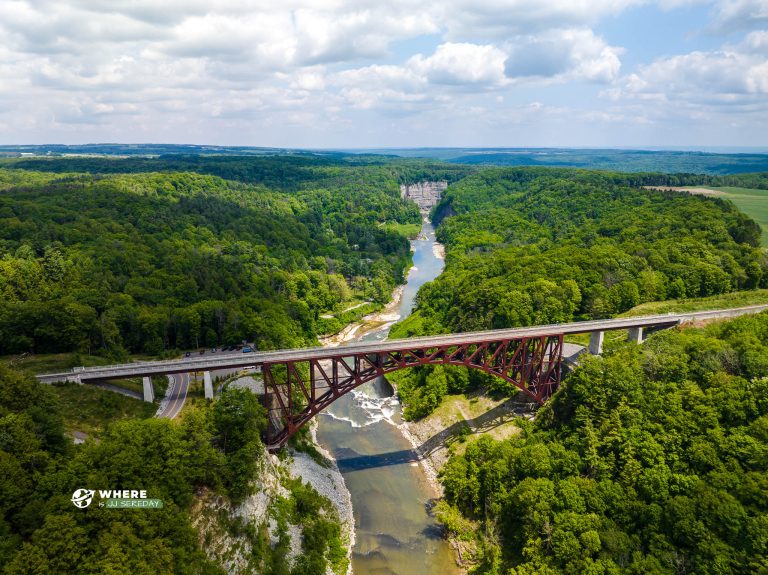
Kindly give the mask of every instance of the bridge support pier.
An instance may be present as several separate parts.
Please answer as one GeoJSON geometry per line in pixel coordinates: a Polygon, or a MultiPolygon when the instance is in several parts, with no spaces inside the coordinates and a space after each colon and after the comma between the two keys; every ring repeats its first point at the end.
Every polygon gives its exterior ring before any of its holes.
{"type": "Polygon", "coordinates": [[[204,394],[206,399],[213,399],[213,391],[212,380],[210,371],[206,371],[203,373],[204,379],[204,394]]]}
{"type": "Polygon", "coordinates": [[[600,355],[602,351],[604,336],[604,331],[595,331],[590,333],[589,353],[593,355],[600,355]]]}
{"type": "Polygon", "coordinates": [[[642,327],[638,327],[634,328],[630,328],[628,331],[628,341],[633,342],[637,344],[641,344],[644,340],[644,335],[642,327]]]}
{"type": "Polygon", "coordinates": [[[149,402],[154,402],[154,391],[151,378],[152,377],[146,376],[143,379],[143,397],[144,401],[149,402]]]}

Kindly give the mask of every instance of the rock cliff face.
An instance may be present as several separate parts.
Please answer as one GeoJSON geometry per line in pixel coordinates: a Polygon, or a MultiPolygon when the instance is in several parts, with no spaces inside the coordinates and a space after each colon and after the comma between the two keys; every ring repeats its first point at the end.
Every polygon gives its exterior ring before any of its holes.
{"type": "MultiPolygon", "coordinates": [[[[303,526],[289,522],[283,534],[276,519],[280,514],[280,500],[287,500],[292,497],[284,482],[290,478],[298,478],[311,484],[320,495],[328,499],[335,507],[341,523],[341,539],[349,561],[354,540],[354,521],[351,498],[341,474],[332,458],[318,446],[318,451],[325,460],[323,464],[307,454],[287,449],[282,459],[263,451],[259,457],[259,469],[255,476],[256,490],[239,505],[233,505],[229,499],[208,489],[199,493],[192,510],[193,524],[198,532],[201,548],[230,575],[262,575],[265,571],[266,549],[258,547],[263,544],[260,537],[274,550],[284,538],[289,543],[284,560],[289,569],[293,568],[302,550],[303,526]]],[[[257,394],[263,394],[263,383],[258,375],[238,378],[229,385],[249,389],[257,394]]],[[[329,564],[325,575],[351,575],[351,563],[334,570],[329,564]]],[[[314,424],[311,429],[312,440],[316,443],[314,424]]]]}
{"type": "Polygon", "coordinates": [[[400,186],[401,197],[410,199],[416,202],[422,212],[427,212],[433,208],[440,201],[443,191],[449,186],[447,181],[424,181],[418,183],[400,186]]]}
{"type": "MultiPolygon", "coordinates": [[[[288,501],[292,496],[283,484],[287,478],[298,478],[309,483],[323,496],[329,499],[337,509],[342,523],[342,542],[349,559],[354,541],[354,523],[350,497],[338,468],[329,460],[326,467],[318,463],[307,454],[291,451],[284,461],[265,452],[261,453],[261,464],[257,474],[259,488],[239,505],[235,506],[225,497],[208,490],[199,493],[192,509],[193,525],[198,531],[199,543],[210,559],[217,563],[230,575],[263,575],[266,570],[267,557],[265,548],[260,548],[259,535],[266,536],[266,543],[274,550],[284,538],[289,546],[283,559],[289,569],[293,568],[302,551],[303,525],[289,522],[285,525],[286,531],[282,533],[276,518],[281,514],[279,500],[288,501]]],[[[347,563],[346,570],[336,571],[328,564],[325,575],[351,575],[351,564],[347,563]]]]}

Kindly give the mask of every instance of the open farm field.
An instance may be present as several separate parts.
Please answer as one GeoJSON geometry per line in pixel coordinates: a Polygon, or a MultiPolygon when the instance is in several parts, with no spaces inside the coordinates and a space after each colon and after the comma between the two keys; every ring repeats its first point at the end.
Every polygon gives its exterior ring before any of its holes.
{"type": "Polygon", "coordinates": [[[724,192],[727,197],[742,211],[751,217],[760,224],[763,229],[762,242],[762,246],[768,248],[768,190],[755,189],[735,187],[722,187],[715,190],[724,192]]]}

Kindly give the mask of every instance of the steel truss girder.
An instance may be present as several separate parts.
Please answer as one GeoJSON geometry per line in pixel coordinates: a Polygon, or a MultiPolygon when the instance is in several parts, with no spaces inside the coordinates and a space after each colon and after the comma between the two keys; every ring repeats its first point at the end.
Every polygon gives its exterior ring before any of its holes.
{"type": "Polygon", "coordinates": [[[508,339],[426,347],[405,347],[399,350],[343,355],[343,349],[329,349],[327,358],[269,363],[262,364],[265,388],[265,405],[269,414],[267,445],[271,452],[278,450],[307,422],[337,399],[366,382],[397,370],[420,365],[455,365],[478,369],[510,382],[541,405],[558,389],[561,378],[563,334],[514,339],[508,339]]]}

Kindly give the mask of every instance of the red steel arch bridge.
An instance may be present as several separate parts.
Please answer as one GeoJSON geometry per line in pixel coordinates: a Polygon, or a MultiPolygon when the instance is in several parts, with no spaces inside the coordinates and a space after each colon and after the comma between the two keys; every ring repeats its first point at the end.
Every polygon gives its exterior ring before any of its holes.
{"type": "Polygon", "coordinates": [[[352,344],[333,348],[309,348],[148,362],[74,369],[68,372],[38,375],[38,379],[46,384],[58,381],[96,382],[133,377],[144,377],[145,399],[152,401],[151,376],[203,371],[206,397],[213,398],[211,371],[238,368],[260,368],[263,375],[265,392],[263,402],[269,413],[269,427],[265,443],[271,451],[278,450],[307,422],[337,399],[364,383],[398,370],[421,365],[458,365],[481,370],[510,382],[541,405],[558,390],[562,375],[564,336],[574,334],[590,334],[589,353],[601,354],[604,331],[628,329],[629,339],[640,343],[643,339],[643,330],[668,328],[682,323],[719,319],[760,312],[768,308],[768,304],[732,309],[579,322],[352,344]]]}

